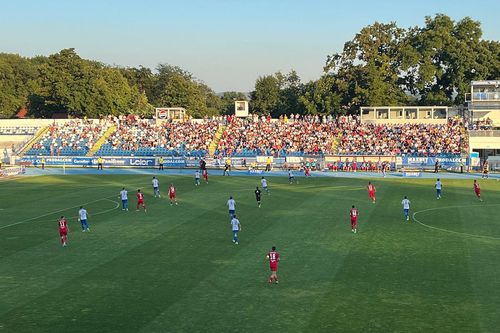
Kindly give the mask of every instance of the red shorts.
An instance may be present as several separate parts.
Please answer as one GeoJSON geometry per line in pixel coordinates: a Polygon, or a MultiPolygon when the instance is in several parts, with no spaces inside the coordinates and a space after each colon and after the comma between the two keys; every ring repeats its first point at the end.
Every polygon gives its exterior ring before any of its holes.
{"type": "Polygon", "coordinates": [[[67,229],[59,229],[59,232],[60,236],[66,236],[67,234],[67,229]]]}
{"type": "Polygon", "coordinates": [[[169,198],[171,199],[175,199],[176,195],[177,194],[169,194],[169,198]]]}
{"type": "Polygon", "coordinates": [[[144,205],[144,200],[138,200],[138,205],[142,205],[140,204],[144,205]]]}
{"type": "Polygon", "coordinates": [[[351,218],[351,225],[356,225],[357,223],[357,218],[353,218],[355,219],[351,218]]]}
{"type": "Polygon", "coordinates": [[[375,193],[373,192],[369,192],[370,199],[371,197],[373,199],[375,197],[375,193]]]}
{"type": "Polygon", "coordinates": [[[475,192],[478,197],[480,194],[480,189],[475,189],[475,192]]]}
{"type": "Polygon", "coordinates": [[[272,272],[276,272],[277,270],[277,263],[270,263],[270,269],[272,272]]]}

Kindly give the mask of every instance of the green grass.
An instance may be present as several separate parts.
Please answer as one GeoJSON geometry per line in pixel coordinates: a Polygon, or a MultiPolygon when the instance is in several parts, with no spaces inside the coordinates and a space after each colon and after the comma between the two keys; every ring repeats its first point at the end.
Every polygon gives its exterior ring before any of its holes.
{"type": "Polygon", "coordinates": [[[163,191],[172,180],[178,188],[179,206],[171,207],[164,198],[156,199],[151,196],[150,176],[95,176],[29,177],[0,183],[0,331],[11,332],[428,332],[494,332],[500,327],[500,216],[500,184],[495,181],[480,181],[485,202],[477,202],[472,191],[472,181],[444,180],[444,197],[439,201],[435,199],[432,180],[376,179],[378,204],[372,205],[365,190],[367,179],[302,178],[299,185],[289,185],[284,178],[269,178],[272,196],[263,195],[262,209],[256,207],[253,191],[259,178],[212,177],[210,184],[196,188],[191,177],[159,177],[163,191]],[[147,213],[114,209],[119,202],[118,193],[122,186],[128,187],[131,206],[135,204],[135,191],[139,186],[146,191],[147,213]],[[238,247],[232,244],[226,201],[230,194],[237,200],[237,213],[243,226],[238,247]],[[268,267],[264,257],[271,245],[276,245],[282,257],[279,269],[280,285],[267,285],[268,267]],[[416,223],[403,223],[401,201],[405,194],[411,199],[413,212],[438,207],[443,209],[419,213],[416,217],[426,225],[448,231],[431,229],[416,223]],[[61,213],[70,217],[69,247],[61,248],[56,221],[61,213]],[[78,206],[86,202],[92,233],[82,233],[76,218],[78,206]],[[360,208],[359,233],[355,235],[350,232],[348,209],[353,204],[360,208]]]}

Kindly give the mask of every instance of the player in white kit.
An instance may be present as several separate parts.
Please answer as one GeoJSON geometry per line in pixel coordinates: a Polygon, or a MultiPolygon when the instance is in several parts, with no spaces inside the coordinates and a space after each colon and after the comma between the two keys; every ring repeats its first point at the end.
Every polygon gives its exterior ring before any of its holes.
{"type": "Polygon", "coordinates": [[[264,178],[266,177],[262,177],[261,179],[261,183],[262,187],[266,192],[269,196],[270,192],[268,188],[268,184],[266,179],[264,178]]]}
{"type": "Polygon", "coordinates": [[[227,200],[227,204],[229,211],[230,218],[232,219],[235,214],[235,207],[236,203],[234,199],[230,195],[228,202],[227,200]]]}
{"type": "Polygon", "coordinates": [[[404,216],[406,219],[406,221],[409,221],[409,217],[410,203],[409,198],[408,200],[407,196],[404,196],[404,200],[403,198],[402,203],[404,216]]]}
{"type": "Polygon", "coordinates": [[[231,222],[233,237],[233,243],[237,245],[239,244],[238,236],[238,232],[241,231],[241,225],[239,221],[236,217],[236,215],[233,215],[233,219],[232,217],[231,222]]]}
{"type": "Polygon", "coordinates": [[[160,198],[159,182],[157,178],[153,176],[152,181],[153,189],[154,193],[154,197],[156,197],[160,198]]]}
{"type": "Polygon", "coordinates": [[[123,189],[120,192],[120,196],[122,203],[122,210],[128,211],[128,193],[126,189],[125,188],[121,188],[123,189]]]}
{"type": "Polygon", "coordinates": [[[87,211],[81,206],[79,210],[79,221],[81,224],[82,228],[82,232],[89,231],[90,231],[89,226],[87,220],[87,211]]]}

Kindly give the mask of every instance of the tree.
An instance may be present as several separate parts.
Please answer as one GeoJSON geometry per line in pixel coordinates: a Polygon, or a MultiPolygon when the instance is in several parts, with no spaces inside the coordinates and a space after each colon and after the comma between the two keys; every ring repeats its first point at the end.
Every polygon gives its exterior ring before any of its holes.
{"type": "MultiPolygon", "coordinates": [[[[255,88],[250,97],[250,107],[253,112],[277,117],[283,114],[332,114],[348,112],[358,112],[360,106],[397,105],[416,103],[424,105],[450,105],[463,103],[471,81],[478,80],[498,79],[500,75],[500,42],[483,40],[480,23],[467,17],[456,22],[446,15],[438,14],[433,17],[426,17],[424,27],[399,28],[395,23],[375,23],[365,27],[344,45],[342,52],[328,56],[324,69],[324,74],[317,80],[303,84],[295,70],[285,74],[280,72],[259,77],[255,83],[255,88]]],[[[246,95],[236,92],[227,92],[219,96],[207,85],[182,68],[167,64],[159,64],[154,71],[147,67],[121,68],[106,65],[100,62],[83,59],[72,49],[64,49],[58,53],[45,57],[24,58],[17,55],[0,53],[0,118],[13,117],[20,108],[27,106],[31,116],[50,117],[55,113],[65,113],[71,116],[97,117],[101,115],[136,113],[143,115],[152,115],[153,105],[185,107],[191,116],[201,117],[219,114],[233,114],[235,100],[246,100],[246,95]]]]}
{"type": "Polygon", "coordinates": [[[46,62],[38,66],[38,87],[30,97],[30,113],[40,117],[50,117],[55,113],[65,113],[71,116],[81,117],[85,116],[93,118],[109,114],[145,113],[149,108],[145,94],[138,91],[137,87],[132,87],[119,69],[106,66],[98,62],[86,60],[79,57],[73,49],[66,49],[48,57],[46,62]]]}
{"type": "Polygon", "coordinates": [[[397,27],[395,23],[384,24],[376,22],[372,25],[363,28],[352,40],[345,43],[342,53],[328,56],[324,73],[333,75],[341,92],[344,101],[352,112],[364,105],[395,105],[406,104],[407,98],[400,75],[404,57],[402,52],[405,39],[405,30],[397,27]]]}
{"type": "Polygon", "coordinates": [[[130,86],[136,86],[138,90],[141,94],[145,94],[149,100],[153,100],[155,96],[154,97],[153,91],[153,87],[155,80],[155,76],[152,72],[150,68],[140,66],[137,68],[122,68],[121,71],[123,75],[128,81],[130,86]]]}
{"type": "Polygon", "coordinates": [[[325,115],[342,113],[345,111],[341,105],[341,97],[339,93],[335,92],[335,78],[331,75],[324,75],[316,81],[311,81],[305,85],[303,92],[299,98],[299,101],[303,109],[305,114],[320,114],[325,115]]]}
{"type": "Polygon", "coordinates": [[[286,74],[278,72],[273,75],[262,76],[257,79],[255,85],[255,89],[251,94],[251,104],[252,112],[263,114],[271,114],[274,118],[284,114],[303,113],[303,107],[300,102],[299,99],[303,91],[304,86],[295,70],[293,70],[286,74]]]}
{"type": "Polygon", "coordinates": [[[253,113],[262,114],[273,114],[278,111],[278,107],[280,102],[280,83],[276,76],[272,75],[265,75],[267,76],[262,76],[257,79],[255,85],[255,90],[251,94],[251,107],[253,113]]]}
{"type": "Polygon", "coordinates": [[[417,61],[412,70],[408,72],[406,81],[410,91],[420,96],[420,104],[435,104],[440,105],[463,104],[465,94],[470,88],[470,81],[485,79],[498,79],[498,71],[500,58],[498,49],[500,43],[481,40],[482,34],[480,23],[468,17],[456,22],[444,14],[438,14],[434,17],[426,17],[424,27],[411,29],[408,39],[411,46],[418,53],[417,61]]]}
{"type": "Polygon", "coordinates": [[[222,106],[219,98],[212,89],[202,82],[195,79],[191,73],[182,69],[179,67],[166,64],[160,64],[157,68],[158,73],[153,81],[153,104],[158,105],[172,107],[183,107],[187,109],[188,114],[194,117],[202,117],[221,113],[222,106]]]}
{"type": "Polygon", "coordinates": [[[0,118],[10,118],[14,116],[20,108],[27,106],[29,96],[36,86],[36,67],[33,62],[26,58],[21,57],[17,55],[1,53],[0,56],[0,118]]]}
{"type": "Polygon", "coordinates": [[[279,82],[280,90],[280,101],[277,110],[274,111],[273,116],[277,117],[283,114],[300,114],[304,113],[304,109],[300,102],[300,96],[302,95],[304,87],[299,76],[294,69],[287,74],[284,75],[279,72],[275,74],[279,82]]]}
{"type": "Polygon", "coordinates": [[[240,92],[231,91],[229,92],[224,92],[220,98],[221,106],[222,113],[227,115],[232,114],[234,114],[235,109],[234,108],[234,102],[237,101],[246,101],[247,97],[244,93],[240,92]]]}

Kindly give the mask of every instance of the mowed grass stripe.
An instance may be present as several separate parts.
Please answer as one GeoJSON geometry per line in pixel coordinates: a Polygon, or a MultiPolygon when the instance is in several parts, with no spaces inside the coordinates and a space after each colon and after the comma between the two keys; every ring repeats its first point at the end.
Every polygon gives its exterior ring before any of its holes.
{"type": "MultiPolygon", "coordinates": [[[[500,272],[495,255],[500,249],[498,244],[446,236],[418,225],[402,223],[401,198],[408,193],[413,209],[443,205],[434,197],[433,180],[377,180],[377,205],[371,204],[365,188],[367,180],[339,179],[300,179],[300,185],[288,185],[286,178],[269,178],[272,196],[263,195],[263,209],[256,208],[253,192],[260,178],[211,177],[211,184],[195,188],[192,177],[167,178],[161,179],[163,191],[171,178],[179,188],[180,207],[171,207],[163,200],[146,199],[151,208],[146,217],[134,212],[106,215],[106,221],[95,222],[96,233],[76,235],[66,253],[59,246],[56,228],[40,233],[40,237],[49,237],[51,246],[34,247],[10,257],[11,262],[1,262],[3,276],[5,266],[17,291],[7,294],[4,288],[0,294],[14,308],[0,315],[0,327],[17,331],[120,331],[263,331],[331,331],[332,326],[340,330],[377,331],[423,331],[434,325],[442,331],[478,330],[493,331],[499,322],[494,313],[499,304],[497,276],[500,272]],[[284,257],[280,269],[282,283],[278,286],[267,286],[268,267],[263,257],[274,242],[284,257]],[[238,202],[237,212],[244,226],[239,247],[233,246],[225,202],[232,193],[238,202]],[[348,209],[354,203],[362,212],[358,236],[349,231],[348,209]],[[32,263],[23,266],[15,261],[32,263]]],[[[453,191],[458,205],[473,202],[472,181],[459,181],[444,185],[446,190],[453,191]]],[[[484,181],[483,190],[490,200],[500,200],[497,184],[484,181]]],[[[113,177],[110,187],[99,188],[99,192],[119,190],[114,183],[125,183],[140,178],[134,177],[113,177]]],[[[472,229],[468,213],[451,211],[449,217],[472,229]]],[[[491,211],[482,210],[476,217],[479,222],[491,217],[491,211]]],[[[443,223],[431,213],[429,223],[443,223]]],[[[97,176],[92,182],[103,179],[107,184],[107,177],[97,176]]],[[[149,185],[151,176],[141,177],[149,185]]]]}
{"type": "MultiPolygon", "coordinates": [[[[107,181],[95,182],[101,177],[96,177],[91,181],[90,177],[74,176],[66,176],[60,177],[52,176],[44,176],[42,177],[31,177],[26,180],[21,178],[18,182],[12,182],[5,186],[0,185],[0,188],[8,194],[2,202],[3,208],[0,226],[4,226],[27,219],[32,219],[38,216],[51,214],[57,216],[58,213],[52,212],[88,202],[108,196],[103,194],[103,189],[109,195],[116,193],[116,198],[123,184],[112,181],[107,181]],[[108,188],[113,188],[112,184],[116,184],[116,192],[109,192],[108,188]],[[61,205],[67,202],[71,202],[71,205],[61,205]],[[30,205],[31,209],[25,209],[26,205],[30,205]],[[65,181],[60,181],[62,177],[65,181]]],[[[145,178],[144,180],[146,186],[150,184],[145,178]]],[[[133,183],[137,184],[138,180],[133,183]]],[[[132,191],[131,195],[135,195],[132,191]]]]}
{"type": "MultiPolygon", "coordinates": [[[[271,330],[286,331],[298,329],[298,320],[307,323],[307,312],[296,311],[298,306],[310,305],[311,296],[316,296],[322,293],[320,283],[315,284],[307,291],[300,291],[309,280],[309,269],[324,260],[319,254],[320,250],[311,242],[314,238],[327,233],[337,226],[326,220],[330,227],[322,229],[318,227],[326,221],[321,210],[313,210],[306,222],[307,228],[302,229],[300,233],[296,232],[297,223],[304,226],[304,221],[293,219],[293,210],[274,209],[276,201],[285,193],[273,186],[271,196],[263,195],[263,208],[259,209],[252,205],[249,209],[254,211],[256,218],[243,223],[244,230],[241,234],[240,246],[233,246],[233,251],[238,253],[234,256],[230,256],[220,263],[224,268],[213,272],[179,302],[167,309],[142,331],[157,331],[167,326],[173,331],[181,330],[184,325],[187,330],[203,326],[208,320],[220,329],[227,331],[235,329],[243,331],[251,330],[257,316],[263,325],[271,330]],[[272,244],[277,244],[282,256],[280,271],[282,286],[267,286],[268,266],[264,257],[272,244]],[[219,312],[229,300],[234,305],[226,312],[219,312]],[[193,319],[192,313],[204,314],[193,319]],[[250,310],[254,313],[250,318],[246,315],[250,310]],[[257,297],[256,303],[248,301],[257,297]]],[[[332,198],[323,191],[315,191],[311,188],[311,193],[297,193],[295,198],[290,198],[292,203],[297,198],[294,210],[301,210],[318,206],[325,207],[332,198]]],[[[326,279],[331,279],[330,269],[328,264],[323,267],[326,279]]],[[[254,198],[249,196],[245,202],[255,202],[254,198]]],[[[334,265],[340,261],[326,259],[334,265]]],[[[297,185],[286,185],[293,189],[297,185]]],[[[229,234],[226,241],[231,242],[229,234]]],[[[242,220],[245,213],[241,212],[242,220]]]]}
{"type": "MultiPolygon", "coordinates": [[[[6,278],[10,283],[5,285],[6,293],[14,295],[23,295],[15,293],[18,291],[10,284],[13,283],[21,288],[25,288],[25,281],[35,278],[45,270],[50,272],[46,282],[52,286],[58,286],[58,278],[64,278],[66,273],[72,276],[75,272],[72,266],[73,261],[88,257],[100,260],[106,259],[106,254],[114,254],[117,245],[124,245],[114,241],[126,239],[130,241],[142,241],[141,238],[136,239],[129,236],[141,234],[145,238],[155,236],[157,231],[169,226],[163,219],[159,220],[157,216],[146,215],[142,212],[135,212],[133,207],[131,212],[123,213],[120,209],[119,214],[112,217],[101,216],[93,220],[91,214],[90,223],[93,230],[88,234],[81,233],[79,223],[71,220],[71,229],[69,237],[71,247],[61,250],[56,227],[54,222],[36,225],[38,228],[23,228],[34,233],[39,233],[39,241],[35,244],[2,258],[0,263],[7,268],[4,272],[6,278]],[[69,258],[66,253],[73,251],[78,248],[82,252],[81,256],[75,254],[69,258]],[[19,275],[25,271],[25,276],[20,276],[16,279],[8,279],[15,274],[19,275]],[[98,251],[99,255],[88,254],[87,250],[94,250],[98,251]],[[72,270],[67,271],[66,263],[72,270]],[[51,257],[46,257],[46,253],[51,253],[51,257]],[[127,223],[134,223],[129,227],[127,223]]],[[[165,199],[157,199],[151,198],[148,202],[150,209],[162,210],[162,206],[170,208],[165,199]]],[[[35,286],[35,290],[44,292],[46,288],[35,286]]],[[[81,267],[87,269],[85,265],[81,267]]]]}
{"type": "MultiPolygon", "coordinates": [[[[187,232],[181,232],[182,236],[178,236],[179,230],[184,230],[184,227],[180,228],[178,224],[176,231],[172,230],[172,232],[167,235],[161,235],[157,237],[153,240],[149,241],[144,245],[139,247],[136,247],[125,254],[115,259],[111,262],[106,263],[106,267],[103,268],[99,267],[99,273],[95,275],[100,277],[108,275],[106,272],[109,266],[110,267],[114,267],[114,263],[118,262],[118,266],[126,265],[120,262],[123,260],[127,261],[131,259],[138,258],[141,262],[143,255],[149,254],[143,252],[149,252],[151,248],[155,249],[155,244],[159,243],[160,247],[170,243],[170,238],[173,238],[175,240],[182,238],[190,242],[189,235],[192,233],[191,228],[194,228],[196,226],[189,226],[187,232]],[[142,253],[139,257],[132,254],[136,252],[142,253]],[[103,274],[102,270],[106,271],[103,274]]],[[[169,258],[175,261],[180,260],[182,252],[187,252],[180,249],[175,249],[178,251],[176,255],[171,255],[177,251],[175,251],[168,254],[169,258]]],[[[92,271],[81,278],[86,281],[92,280],[88,275],[94,275],[92,271]]],[[[165,281],[174,281],[179,280],[176,278],[167,276],[165,281]]],[[[144,272],[141,274],[142,278],[147,279],[148,272],[144,272]]],[[[224,225],[224,233],[230,235],[230,231],[226,231],[228,225],[224,225]]],[[[217,206],[213,201],[208,205],[212,207],[217,206]]],[[[38,309],[43,306],[41,304],[37,304],[34,308],[38,309]]],[[[228,216],[225,213],[226,209],[224,207],[224,216],[228,216]]],[[[113,269],[111,268],[110,271],[111,275],[113,273],[113,269]]],[[[152,296],[157,292],[153,291],[151,295],[152,296]]],[[[26,309],[22,309],[21,308],[22,312],[26,312],[26,309]]],[[[150,313],[152,309],[148,309],[148,313],[150,313]]],[[[179,207],[172,207],[172,209],[176,209],[179,207]]],[[[217,241],[213,244],[220,244],[217,241]]],[[[227,222],[227,217],[223,219],[227,222]]],[[[197,235],[204,235],[204,233],[201,233],[197,235]]],[[[203,223],[210,222],[208,221],[203,221],[203,223]]],[[[119,297],[124,296],[120,293],[119,297]]],[[[200,264],[204,262],[204,260],[199,263],[200,264]]],[[[132,265],[135,266],[137,269],[137,265],[132,265]]],[[[218,234],[221,235],[220,231],[218,234]]],[[[157,252],[153,250],[155,253],[157,252]]],[[[138,311],[141,309],[137,309],[138,311]]]]}
{"type": "MultiPolygon", "coordinates": [[[[330,212],[331,203],[344,198],[346,189],[338,190],[339,186],[322,187],[326,192],[317,193],[311,197],[308,193],[299,194],[300,205],[294,205],[293,209],[272,211],[274,216],[269,220],[276,221],[266,235],[260,235],[258,239],[252,240],[252,244],[262,244],[261,249],[258,253],[253,253],[253,257],[259,258],[257,265],[246,265],[246,276],[253,276],[255,270],[263,270],[262,276],[257,284],[259,288],[255,291],[251,290],[248,294],[255,295],[260,289],[262,300],[257,308],[253,303],[248,303],[245,294],[246,286],[242,285],[237,291],[227,290],[229,299],[233,293],[245,303],[235,307],[236,318],[245,318],[244,311],[252,310],[260,312],[259,320],[264,321],[263,325],[271,329],[281,331],[294,331],[298,329],[297,321],[300,319],[302,325],[307,325],[309,321],[309,312],[311,308],[311,296],[317,299],[326,291],[325,284],[335,278],[335,270],[342,265],[345,250],[343,246],[347,245],[353,235],[344,233],[350,229],[348,213],[349,204],[341,208],[342,213],[339,221],[339,212],[330,212]],[[286,285],[279,285],[279,296],[284,298],[269,299],[268,290],[259,287],[265,284],[268,271],[268,267],[261,258],[270,245],[276,243],[280,244],[283,258],[280,270],[282,278],[286,285]],[[296,215],[295,211],[307,210],[311,213],[304,215],[304,220],[289,219],[296,215]],[[322,274],[322,282],[311,283],[311,270],[315,275],[322,274]],[[309,226],[310,233],[306,234],[296,232],[298,226],[309,226]],[[339,245],[339,235],[346,235],[345,242],[339,245]],[[307,311],[296,311],[298,306],[307,311]],[[288,216],[279,218],[281,213],[288,216]],[[270,233],[275,236],[268,240],[270,233]],[[292,311],[289,304],[293,304],[292,311]],[[284,235],[284,230],[289,231],[284,235]],[[269,313],[274,313],[270,318],[269,313]]],[[[163,315],[163,321],[157,320],[153,327],[157,329],[167,323],[171,324],[175,317],[168,313],[163,315]]],[[[243,331],[251,329],[252,323],[238,320],[237,327],[243,331]]],[[[221,318],[217,326],[226,324],[230,328],[233,322],[230,318],[221,318]]],[[[264,196],[263,207],[267,206],[269,201],[275,198],[277,193],[273,192],[271,197],[264,196]]],[[[207,288],[199,288],[197,297],[201,297],[207,288]]],[[[185,308],[174,313],[190,313],[189,309],[185,308]]],[[[186,316],[178,322],[193,321],[186,316]]],[[[216,306],[210,306],[208,310],[219,308],[222,304],[216,306]]],[[[299,188],[292,184],[291,190],[299,188]]],[[[212,322],[216,313],[210,316],[212,322]]],[[[199,309],[194,312],[207,311],[199,309]]],[[[312,187],[311,192],[316,192],[312,187]]]]}
{"type": "MultiPolygon", "coordinates": [[[[339,280],[333,284],[332,292],[323,301],[324,306],[315,316],[315,322],[320,324],[321,331],[337,330],[370,331],[407,331],[430,330],[439,327],[440,331],[446,331],[447,326],[453,327],[457,320],[463,320],[463,314],[467,312],[470,316],[463,327],[467,329],[478,329],[477,314],[478,310],[469,298],[471,289],[468,270],[463,259],[463,244],[461,240],[451,239],[443,240],[435,235],[430,237],[439,239],[431,248],[422,247],[423,239],[418,237],[429,237],[415,224],[401,222],[401,215],[397,214],[392,218],[379,219],[369,234],[370,240],[356,246],[356,250],[350,253],[342,270],[338,275],[339,280]],[[466,294],[464,298],[449,296],[458,289],[466,294]],[[415,239],[408,239],[409,228],[413,228],[415,239]],[[444,303],[452,304],[443,317],[444,303]],[[435,271],[435,265],[443,271],[435,271]],[[358,306],[347,306],[351,302],[358,306]],[[451,275],[455,278],[452,282],[451,275]]],[[[392,202],[397,202],[397,213],[401,212],[399,192],[396,185],[391,193],[385,193],[385,198],[392,202]]],[[[418,199],[420,205],[430,204],[436,197],[420,195],[418,199]]],[[[378,210],[396,211],[385,206],[377,206],[378,210]]],[[[377,212],[374,216],[380,216],[382,212],[377,212]]],[[[414,198],[419,193],[412,193],[414,198]]],[[[387,217],[394,214],[388,213],[387,217]]]]}

